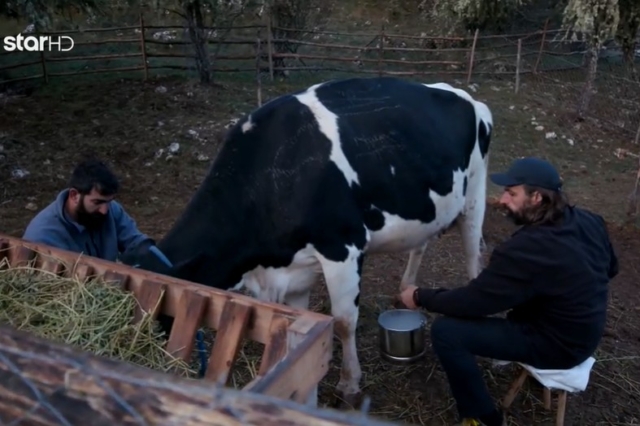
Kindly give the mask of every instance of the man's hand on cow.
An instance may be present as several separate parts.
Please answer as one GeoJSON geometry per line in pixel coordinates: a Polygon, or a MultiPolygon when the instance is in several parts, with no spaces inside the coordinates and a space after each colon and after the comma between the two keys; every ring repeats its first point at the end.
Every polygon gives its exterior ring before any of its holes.
{"type": "Polygon", "coordinates": [[[416,286],[409,286],[401,292],[399,296],[400,301],[409,309],[414,310],[418,308],[414,300],[414,292],[419,288],[416,286]]]}

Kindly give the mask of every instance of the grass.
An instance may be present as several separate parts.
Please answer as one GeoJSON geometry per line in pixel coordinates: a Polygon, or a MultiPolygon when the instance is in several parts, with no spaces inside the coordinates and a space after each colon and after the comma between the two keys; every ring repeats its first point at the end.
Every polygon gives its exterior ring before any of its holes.
{"type": "Polygon", "coordinates": [[[99,278],[66,278],[31,265],[22,267],[10,267],[6,259],[0,262],[0,322],[51,340],[65,343],[91,353],[161,371],[191,377],[194,373],[185,362],[172,356],[164,348],[164,339],[155,321],[146,312],[138,324],[130,323],[137,302],[134,296],[99,278]]]}

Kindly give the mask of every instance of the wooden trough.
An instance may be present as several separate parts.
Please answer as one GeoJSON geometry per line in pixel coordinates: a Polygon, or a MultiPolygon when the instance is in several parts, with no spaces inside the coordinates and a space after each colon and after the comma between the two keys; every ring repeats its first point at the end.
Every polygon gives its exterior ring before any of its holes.
{"type": "MultiPolygon", "coordinates": [[[[317,385],[326,374],[332,354],[333,332],[333,317],[276,304],[262,302],[257,299],[137,269],[121,264],[102,260],[0,234],[0,264],[6,259],[11,267],[30,265],[63,276],[84,278],[99,276],[133,293],[143,309],[155,317],[161,312],[175,318],[166,349],[175,356],[190,362],[198,328],[204,325],[216,330],[215,342],[212,348],[204,380],[226,386],[244,338],[265,344],[256,378],[242,388],[258,394],[305,403],[308,398],[315,396],[317,385]]],[[[139,309],[131,317],[135,322],[141,318],[143,312],[139,309]]]]}

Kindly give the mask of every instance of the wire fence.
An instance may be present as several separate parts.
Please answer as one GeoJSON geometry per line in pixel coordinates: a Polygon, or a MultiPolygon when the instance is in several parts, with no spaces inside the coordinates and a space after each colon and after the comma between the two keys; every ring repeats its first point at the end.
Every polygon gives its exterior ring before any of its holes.
{"type": "MultiPolygon", "coordinates": [[[[327,72],[352,74],[465,76],[468,84],[476,76],[523,75],[530,72],[573,69],[581,66],[580,60],[567,60],[579,52],[567,51],[566,43],[550,42],[561,30],[544,28],[531,33],[521,34],[479,36],[477,31],[473,37],[452,37],[402,34],[386,31],[383,26],[379,32],[336,32],[276,27],[270,24],[205,28],[210,58],[214,64],[213,72],[266,72],[285,75],[295,71],[312,73],[327,72]],[[529,66],[529,59],[535,55],[535,65],[529,66]]],[[[39,34],[59,36],[63,34],[74,39],[74,47],[69,53],[57,54],[34,52],[1,52],[0,83],[5,83],[91,73],[141,71],[140,75],[148,79],[149,70],[172,70],[194,71],[195,50],[185,27],[176,25],[157,26],[146,24],[141,14],[138,24],[118,27],[45,32],[39,34]]]]}

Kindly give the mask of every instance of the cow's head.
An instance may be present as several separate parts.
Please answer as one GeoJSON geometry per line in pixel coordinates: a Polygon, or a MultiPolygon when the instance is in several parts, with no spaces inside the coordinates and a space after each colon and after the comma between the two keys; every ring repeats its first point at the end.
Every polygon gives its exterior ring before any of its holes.
{"type": "Polygon", "coordinates": [[[185,259],[169,259],[159,248],[152,244],[151,245],[145,244],[127,251],[121,257],[121,262],[130,266],[152,272],[178,278],[205,284],[210,284],[207,274],[211,263],[207,261],[209,257],[201,251],[185,259]]]}
{"type": "Polygon", "coordinates": [[[125,252],[120,258],[121,262],[127,265],[154,272],[167,275],[171,275],[171,271],[174,267],[173,263],[153,244],[143,244],[132,248],[125,252]]]}

